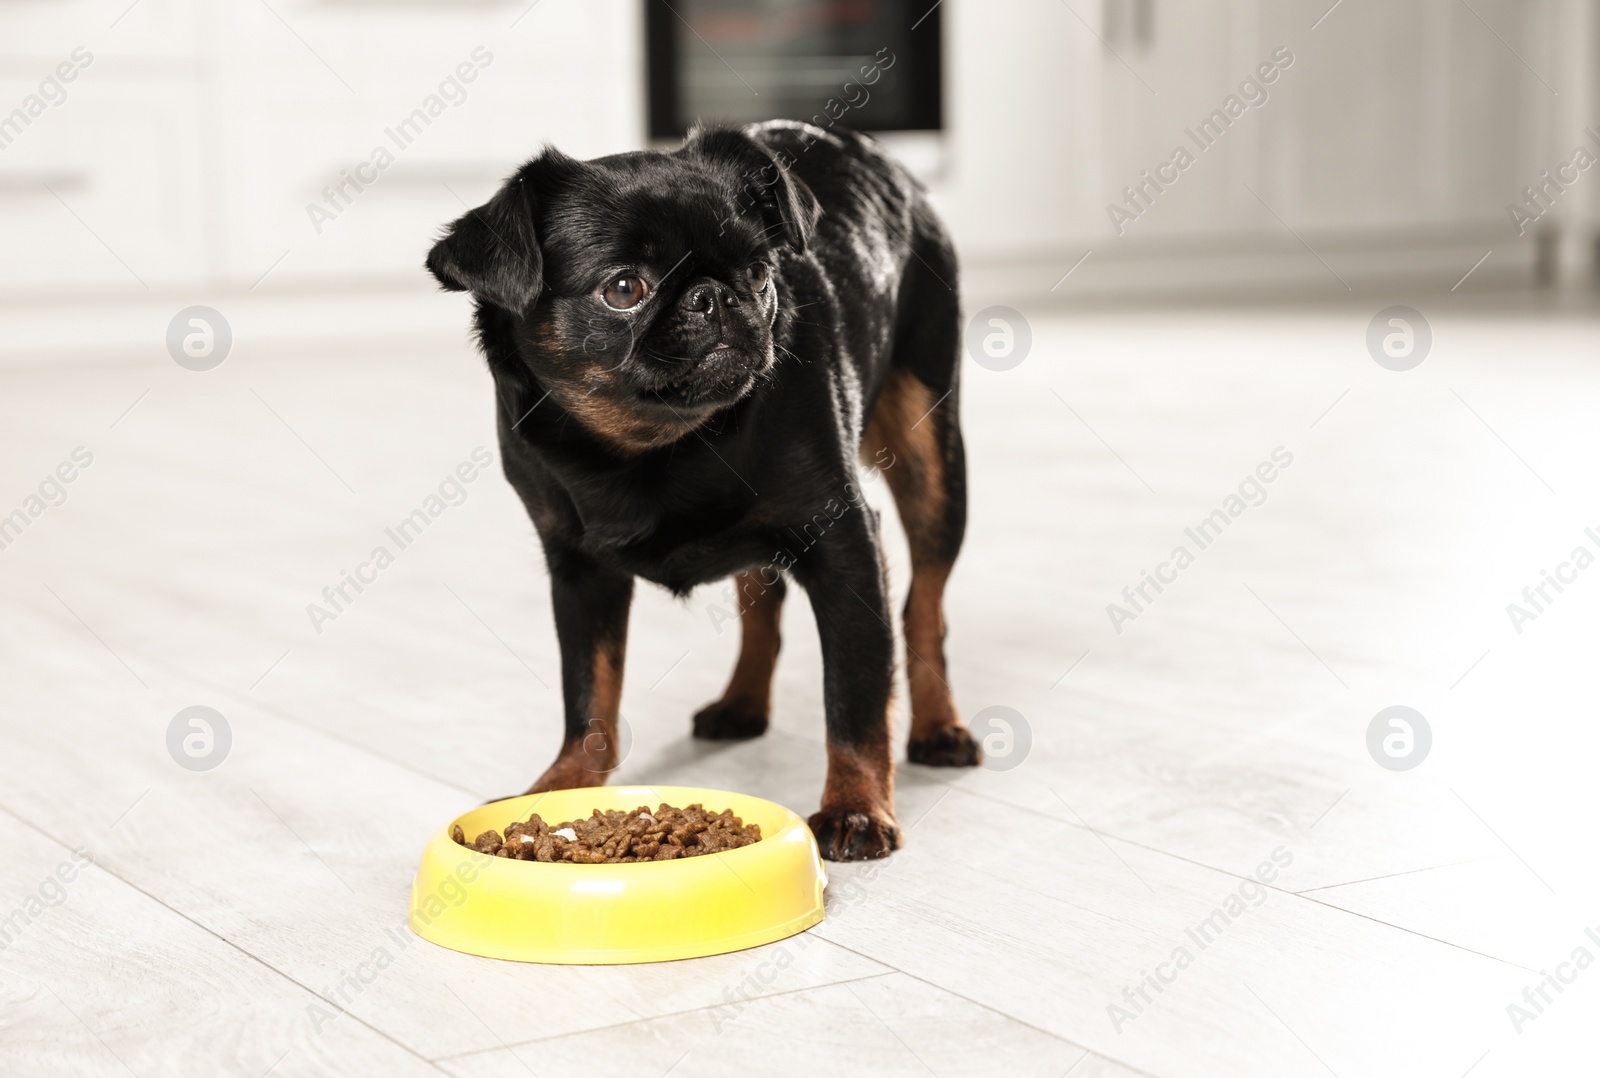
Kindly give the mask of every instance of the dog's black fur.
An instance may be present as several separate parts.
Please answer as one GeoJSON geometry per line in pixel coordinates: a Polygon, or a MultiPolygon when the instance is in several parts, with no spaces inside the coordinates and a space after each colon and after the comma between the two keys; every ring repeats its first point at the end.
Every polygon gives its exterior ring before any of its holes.
{"type": "Polygon", "coordinates": [[[964,459],[956,413],[960,330],[954,252],[921,187],[868,138],[842,130],[776,121],[742,128],[696,131],[678,151],[627,153],[581,163],[549,149],[522,166],[490,201],[454,222],[428,255],[427,267],[447,289],[473,292],[477,335],[496,383],[503,467],[541,535],[551,576],[565,697],[566,743],[532,790],[599,784],[616,765],[615,726],[629,604],[636,575],[678,592],[737,573],[745,646],[729,690],[694,719],[698,737],[749,737],[765,730],[785,575],[806,588],[822,642],[829,770],[820,810],[810,821],[825,857],[846,860],[884,856],[897,846],[888,715],[894,652],[877,516],[860,497],[857,453],[871,452],[888,478],[910,540],[914,579],[905,612],[912,709],[911,760],[948,766],[977,763],[977,746],[957,718],[944,680],[942,590],[965,527],[964,459]],[[619,311],[607,299],[638,295],[631,276],[649,289],[636,305],[619,311]]]}

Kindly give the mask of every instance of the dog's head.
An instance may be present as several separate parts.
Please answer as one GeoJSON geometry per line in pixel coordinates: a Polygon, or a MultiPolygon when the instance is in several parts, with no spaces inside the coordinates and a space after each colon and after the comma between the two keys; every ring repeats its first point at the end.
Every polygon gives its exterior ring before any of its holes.
{"type": "Polygon", "coordinates": [[[632,153],[581,162],[549,149],[520,168],[488,202],[452,223],[427,257],[427,267],[446,289],[468,292],[512,316],[520,357],[540,385],[585,426],[618,445],[638,450],[678,439],[718,410],[743,398],[776,361],[773,334],[782,284],[778,266],[782,249],[804,252],[819,211],[814,196],[780,159],[740,131],[700,131],[673,153],[632,153]]]}

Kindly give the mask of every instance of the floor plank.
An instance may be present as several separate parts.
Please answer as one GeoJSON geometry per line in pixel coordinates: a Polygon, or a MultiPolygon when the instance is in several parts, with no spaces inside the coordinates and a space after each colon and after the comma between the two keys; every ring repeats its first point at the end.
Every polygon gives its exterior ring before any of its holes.
{"type": "Polygon", "coordinates": [[[334,1016],[315,994],[248,953],[120,879],[85,845],[73,850],[44,836],[0,805],[0,854],[8,883],[16,880],[29,889],[19,894],[8,887],[4,946],[0,950],[0,1072],[19,1075],[152,1074],[205,1076],[237,1072],[293,1076],[368,1073],[415,1075],[441,1073],[428,1061],[358,1019],[334,1016]]]}
{"type": "Polygon", "coordinates": [[[441,1064],[459,1076],[525,1075],[531,1063],[540,1075],[615,1076],[670,1073],[676,1076],[735,1076],[770,1072],[777,1060],[803,1058],[813,1073],[955,1076],[1005,1074],[1043,1078],[1133,1078],[1137,1073],[902,974],[893,974],[767,997],[745,1005],[720,1008],[447,1059],[441,1064]]]}

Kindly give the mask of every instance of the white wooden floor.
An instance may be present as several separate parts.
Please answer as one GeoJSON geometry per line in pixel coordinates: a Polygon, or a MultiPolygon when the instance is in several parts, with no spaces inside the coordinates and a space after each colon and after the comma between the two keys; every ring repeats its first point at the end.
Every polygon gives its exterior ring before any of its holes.
{"type": "MultiPolygon", "coordinates": [[[[531,526],[492,470],[318,635],[305,612],[479,445],[493,447],[488,376],[464,346],[402,354],[280,354],[239,339],[225,365],[204,375],[179,369],[160,350],[101,367],[0,369],[0,514],[11,510],[80,444],[94,460],[0,558],[0,932],[0,1075],[702,1075],[811,1074],[1113,1076],[1513,1076],[1591,1073],[1600,968],[1567,964],[1578,947],[1600,958],[1600,876],[1595,863],[1599,571],[1585,571],[1517,634],[1505,609],[1600,527],[1600,326],[1577,317],[1429,306],[1434,353],[1413,372],[1388,372],[1366,355],[1364,334],[1384,298],[1315,312],[1033,314],[1033,354],[1009,373],[968,366],[965,412],[972,477],[972,523],[949,601],[953,685],[966,712],[1007,704],[1027,719],[1032,751],[1011,771],[900,770],[897,807],[909,841],[888,863],[833,867],[827,921],[802,938],[736,955],[636,968],[551,968],[472,959],[414,939],[403,925],[411,871],[428,832],[469,805],[523,788],[558,743],[558,669],[543,571],[531,526]],[[1120,635],[1105,611],[1281,445],[1294,462],[1120,635]],[[1392,703],[1424,713],[1434,744],[1414,771],[1381,769],[1365,747],[1369,721],[1392,703]],[[168,723],[191,704],[223,713],[233,745],[215,770],[182,769],[167,750],[168,723]],[[1508,1011],[1545,972],[1572,979],[1519,1028],[1508,1011]],[[1204,948],[1187,933],[1239,895],[1231,923],[1204,948]],[[1192,959],[1156,994],[1145,981],[1182,946],[1192,959]],[[1292,862],[1265,888],[1246,880],[1275,851],[1292,862]],[[48,882],[79,846],[95,859],[67,884],[48,882]]],[[[732,787],[813,811],[823,775],[818,654],[806,604],[790,603],[774,731],[756,743],[712,747],[689,740],[689,714],[721,688],[738,634],[715,629],[710,588],[682,604],[648,590],[636,602],[623,709],[634,739],[619,779],[732,787]]]]}

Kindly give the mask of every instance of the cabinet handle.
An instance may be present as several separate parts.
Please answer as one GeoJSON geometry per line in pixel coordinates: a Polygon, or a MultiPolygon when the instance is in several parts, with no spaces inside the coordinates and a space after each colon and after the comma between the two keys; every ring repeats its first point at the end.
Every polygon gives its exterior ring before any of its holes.
{"type": "Polygon", "coordinates": [[[0,170],[0,198],[19,199],[34,197],[50,197],[50,189],[60,192],[78,192],[89,188],[89,174],[82,171],[64,172],[60,171],[15,169],[11,170],[0,170]]]}

